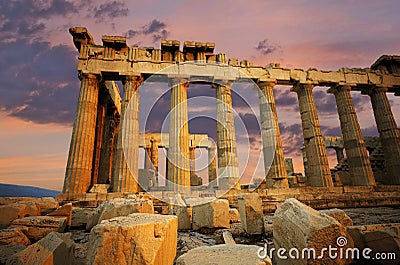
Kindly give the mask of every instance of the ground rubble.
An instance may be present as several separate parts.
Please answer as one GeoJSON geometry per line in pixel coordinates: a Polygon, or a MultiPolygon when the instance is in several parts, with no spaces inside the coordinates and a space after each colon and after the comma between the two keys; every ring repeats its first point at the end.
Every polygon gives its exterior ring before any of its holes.
{"type": "MultiPolygon", "coordinates": [[[[336,230],[328,231],[340,231],[355,247],[370,247],[377,250],[373,253],[384,250],[379,246],[390,246],[390,251],[400,254],[399,231],[400,209],[388,207],[315,210],[293,199],[285,202],[286,211],[294,211],[295,215],[283,215],[283,219],[292,220],[297,225],[290,227],[289,221],[283,221],[278,226],[276,214],[283,214],[282,209],[274,213],[260,213],[259,199],[252,197],[242,198],[241,209],[229,208],[224,200],[214,203],[201,199],[182,199],[184,204],[172,208],[170,213],[177,216],[171,219],[167,216],[154,213],[153,202],[147,198],[136,198],[111,200],[96,208],[79,208],[68,205],[60,205],[51,199],[33,200],[1,200],[4,209],[11,209],[6,213],[11,213],[0,231],[0,264],[32,264],[31,255],[32,251],[41,251],[34,264],[56,264],[52,260],[60,264],[104,264],[104,260],[113,260],[116,265],[123,256],[126,262],[135,260],[136,264],[207,264],[219,257],[217,264],[228,264],[232,256],[239,255],[235,260],[240,260],[240,255],[252,255],[244,264],[284,264],[275,256],[263,259],[257,257],[257,250],[266,246],[270,249],[274,247],[281,247],[288,243],[300,246],[312,246],[315,235],[322,234],[329,237],[322,223],[326,223],[326,227],[334,225],[336,230]],[[302,217],[317,220],[315,224],[297,227],[302,217]],[[158,250],[137,252],[137,249],[145,249],[157,245],[158,250]],[[300,229],[297,239],[300,243],[293,242],[293,233],[300,229]],[[179,215],[184,215],[185,223],[178,223],[179,215]],[[132,244],[138,246],[135,253],[130,253],[132,244]],[[193,213],[196,224],[193,231],[193,213]],[[302,216],[296,208],[301,210],[306,217],[302,216]],[[290,228],[289,234],[281,233],[290,228]],[[150,235],[153,241],[146,243],[150,235]],[[30,215],[21,216],[21,211],[30,215]],[[122,240],[126,243],[115,245],[122,240]],[[292,241],[286,241],[289,235],[292,241]],[[162,255],[153,255],[154,251],[162,255]],[[246,217],[246,225],[242,220],[246,217]],[[128,255],[133,255],[131,260],[128,255]]],[[[349,264],[346,260],[335,260],[335,264],[349,264]]],[[[363,260],[353,260],[353,264],[368,264],[363,260]]],[[[292,264],[314,264],[311,260],[292,264]]],[[[377,264],[396,264],[389,261],[381,261],[377,264]]],[[[336,232],[332,232],[330,241],[336,238],[336,232]]],[[[181,202],[181,198],[174,198],[175,202],[181,202]]]]}

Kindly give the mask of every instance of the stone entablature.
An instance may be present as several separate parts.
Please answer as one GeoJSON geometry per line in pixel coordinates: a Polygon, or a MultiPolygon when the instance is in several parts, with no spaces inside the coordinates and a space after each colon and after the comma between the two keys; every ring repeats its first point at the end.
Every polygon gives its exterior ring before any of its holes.
{"type": "MultiPolygon", "coordinates": [[[[128,75],[151,75],[176,64],[189,61],[197,61],[198,64],[215,63],[215,70],[210,76],[205,73],[201,73],[208,81],[212,78],[219,79],[218,75],[223,79],[227,65],[236,68],[248,76],[232,73],[228,76],[237,80],[250,77],[256,81],[269,81],[274,82],[278,85],[311,84],[315,86],[323,86],[344,85],[351,86],[353,90],[360,90],[375,86],[388,88],[388,92],[395,92],[400,89],[400,74],[396,73],[391,74],[383,70],[371,70],[371,68],[342,68],[337,71],[319,70],[311,68],[307,70],[281,68],[280,64],[272,63],[265,67],[255,66],[246,60],[239,61],[235,58],[226,59],[226,53],[213,54],[214,43],[192,42],[184,41],[183,51],[179,51],[180,41],[162,41],[161,49],[149,48],[140,48],[136,46],[128,47],[125,37],[117,36],[103,36],[103,46],[94,44],[93,40],[86,43],[82,38],[78,63],[78,70],[95,74],[109,73],[121,78],[128,75]]],[[[73,28],[69,31],[74,36],[74,40],[79,38],[86,29],[82,28],[73,28]]],[[[196,82],[202,76],[196,75],[196,82]]],[[[163,71],[166,76],[169,71],[163,71]]]]}

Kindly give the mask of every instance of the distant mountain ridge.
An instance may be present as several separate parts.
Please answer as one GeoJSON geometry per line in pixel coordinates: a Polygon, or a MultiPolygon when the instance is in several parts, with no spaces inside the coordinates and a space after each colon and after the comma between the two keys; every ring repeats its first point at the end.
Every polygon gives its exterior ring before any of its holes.
{"type": "Polygon", "coordinates": [[[0,197],[33,197],[37,198],[44,197],[51,197],[55,198],[57,194],[58,194],[62,193],[60,191],[52,190],[41,188],[30,186],[25,186],[9,184],[1,184],[0,182],[0,197]]]}

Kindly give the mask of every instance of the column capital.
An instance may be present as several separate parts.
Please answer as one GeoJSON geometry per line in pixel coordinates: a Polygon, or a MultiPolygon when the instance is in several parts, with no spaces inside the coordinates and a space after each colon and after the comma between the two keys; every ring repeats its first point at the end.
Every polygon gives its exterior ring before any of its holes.
{"type": "Polygon", "coordinates": [[[349,85],[343,85],[338,84],[331,86],[327,91],[327,93],[330,93],[335,95],[339,92],[344,91],[351,91],[352,87],[349,85]]]}
{"type": "Polygon", "coordinates": [[[314,84],[307,84],[296,82],[290,90],[291,91],[298,93],[300,91],[305,89],[306,90],[311,90],[315,87],[314,84]]]}
{"type": "Polygon", "coordinates": [[[371,96],[373,94],[381,92],[387,92],[388,88],[386,87],[377,86],[373,85],[374,86],[370,86],[367,88],[362,89],[361,93],[364,94],[371,96]]]}
{"type": "Polygon", "coordinates": [[[189,86],[189,77],[177,76],[168,76],[168,84],[171,88],[172,87],[179,85],[185,85],[186,87],[189,86]]]}
{"type": "Polygon", "coordinates": [[[87,73],[81,71],[78,73],[78,77],[80,80],[85,79],[93,79],[91,80],[97,79],[99,82],[101,79],[101,74],[87,73]]]}
{"type": "Polygon", "coordinates": [[[122,82],[124,83],[128,81],[135,82],[142,82],[144,81],[144,77],[143,79],[142,75],[127,75],[123,77],[122,82]]]}
{"type": "Polygon", "coordinates": [[[275,80],[273,81],[259,81],[257,82],[257,86],[261,89],[265,88],[272,89],[277,85],[277,81],[275,80]]]}

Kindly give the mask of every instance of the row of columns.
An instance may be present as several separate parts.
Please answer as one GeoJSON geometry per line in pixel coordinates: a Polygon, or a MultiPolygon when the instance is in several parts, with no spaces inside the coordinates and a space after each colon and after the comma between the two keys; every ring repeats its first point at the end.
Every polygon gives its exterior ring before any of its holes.
{"type": "MultiPolygon", "coordinates": [[[[96,125],[105,126],[104,110],[98,109],[100,76],[80,73],[81,87],[71,141],[64,185],[64,193],[86,193],[91,185],[94,170],[101,172],[97,162],[102,155],[97,152],[94,156],[95,146],[101,145],[101,135],[107,132],[96,131],[96,125]]],[[[112,172],[111,183],[114,192],[137,192],[139,188],[137,183],[138,175],[139,121],[139,88],[143,81],[142,76],[127,76],[124,81],[119,132],[115,137],[112,159],[112,172]]],[[[189,147],[187,96],[188,81],[172,78],[170,82],[171,90],[171,104],[167,178],[176,192],[190,188],[190,172],[193,167],[190,162],[191,154],[189,147]]],[[[308,186],[332,187],[333,184],[317,112],[312,92],[314,85],[296,83],[291,90],[297,93],[301,117],[307,166],[306,170],[308,186]]],[[[376,185],[350,93],[351,87],[338,85],[329,89],[335,96],[350,172],[353,178],[353,185],[376,185]]],[[[240,189],[237,151],[230,82],[214,85],[216,92],[217,144],[219,185],[223,189],[235,188],[240,189]]],[[[288,188],[287,177],[273,91],[276,82],[259,82],[260,116],[267,187],[288,188]]],[[[389,104],[385,89],[375,88],[362,92],[370,95],[374,113],[384,152],[388,176],[387,184],[400,184],[400,135],[389,104]]],[[[210,182],[216,179],[217,175],[212,165],[209,169],[210,182]]],[[[209,149],[209,162],[215,165],[215,157],[209,149]]],[[[150,151],[152,159],[157,147],[153,147],[150,151]]]]}
{"type": "MultiPolygon", "coordinates": [[[[312,91],[314,85],[296,83],[291,90],[297,93],[301,118],[304,141],[304,158],[307,162],[305,170],[308,185],[320,187],[332,187],[333,185],[324,142],[312,91]]],[[[328,93],[334,94],[336,101],[346,154],[353,185],[370,186],[376,185],[372,170],[350,92],[351,86],[336,85],[328,89],[328,93]]],[[[267,187],[281,187],[285,185],[283,181],[287,178],[286,170],[281,168],[284,163],[282,144],[279,135],[279,130],[273,93],[274,82],[259,82],[260,94],[260,112],[261,126],[267,187]],[[271,159],[273,163],[269,166],[271,159]]],[[[400,163],[400,139],[399,130],[394,119],[386,93],[386,89],[380,88],[372,88],[362,92],[370,96],[376,122],[384,150],[385,162],[388,177],[385,184],[400,184],[400,163]]]]}
{"type": "MultiPolygon", "coordinates": [[[[80,74],[81,86],[76,118],[74,123],[63,191],[70,194],[85,193],[89,190],[91,184],[98,181],[97,176],[100,176],[100,172],[104,172],[98,162],[105,151],[98,146],[101,136],[105,133],[105,114],[98,108],[100,75],[90,74],[80,74]],[[103,128],[96,131],[96,125],[103,128]],[[93,173],[96,173],[96,180],[93,179],[93,173]]],[[[143,81],[142,76],[127,76],[123,81],[123,90],[120,121],[117,135],[113,137],[113,151],[109,153],[112,163],[111,181],[112,189],[115,192],[139,192],[138,181],[138,173],[139,123],[139,105],[140,97],[139,88],[143,81]]],[[[169,180],[169,188],[175,191],[183,191],[190,188],[190,171],[195,168],[190,162],[187,99],[187,87],[189,83],[179,79],[170,79],[171,93],[171,102],[169,143],[167,167],[167,180],[169,180]]],[[[217,177],[215,156],[216,148],[218,155],[218,169],[220,185],[223,189],[233,188],[240,189],[236,142],[230,85],[216,87],[217,109],[217,137],[218,147],[209,147],[209,181],[213,182],[217,177]]],[[[151,161],[153,165],[158,165],[157,146],[155,145],[146,152],[151,154],[151,161]]],[[[105,181],[106,172],[102,174],[101,181],[105,181]]]]}

